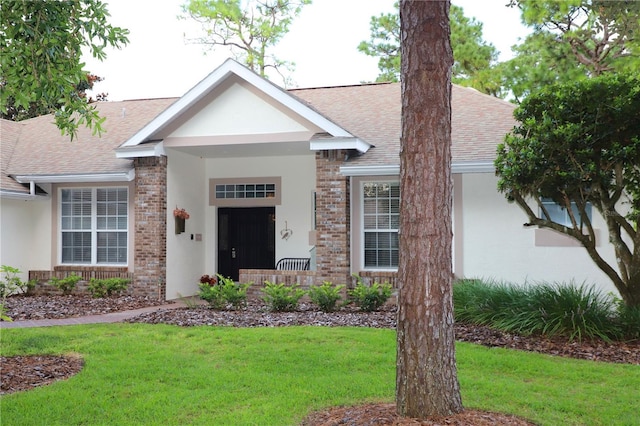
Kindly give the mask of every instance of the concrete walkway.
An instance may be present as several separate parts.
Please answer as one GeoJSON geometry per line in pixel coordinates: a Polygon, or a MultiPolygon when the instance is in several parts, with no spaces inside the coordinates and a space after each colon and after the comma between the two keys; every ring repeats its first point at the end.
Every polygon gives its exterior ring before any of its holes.
{"type": "Polygon", "coordinates": [[[0,321],[0,329],[24,328],[56,326],[107,323],[116,323],[148,312],[152,312],[163,309],[172,309],[181,308],[187,306],[181,301],[177,300],[172,303],[159,306],[146,307],[134,310],[116,312],[98,315],[91,315],[87,316],[58,319],[26,320],[9,322],[0,321]]]}

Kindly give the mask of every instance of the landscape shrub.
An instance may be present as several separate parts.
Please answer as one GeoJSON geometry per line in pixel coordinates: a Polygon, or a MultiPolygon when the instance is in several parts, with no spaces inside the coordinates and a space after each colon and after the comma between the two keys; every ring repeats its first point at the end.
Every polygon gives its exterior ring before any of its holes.
{"type": "Polygon", "coordinates": [[[621,299],[617,299],[615,302],[617,305],[617,321],[619,326],[622,339],[635,340],[640,339],[640,307],[636,306],[632,307],[625,305],[621,299]]]}
{"type": "Polygon", "coordinates": [[[262,290],[263,294],[264,294],[263,299],[267,305],[269,310],[273,312],[288,312],[295,311],[298,307],[299,301],[306,293],[305,291],[299,288],[299,284],[295,284],[288,286],[283,283],[278,284],[267,281],[265,281],[265,286],[262,290]]]}
{"type": "Polygon", "coordinates": [[[369,286],[365,285],[362,280],[358,275],[353,275],[357,279],[357,283],[354,289],[348,290],[348,296],[349,300],[359,307],[360,311],[369,312],[376,311],[385,304],[392,294],[392,286],[388,283],[380,284],[375,282],[369,286]]]}
{"type": "Polygon", "coordinates": [[[23,281],[18,275],[22,273],[18,268],[5,265],[1,265],[0,268],[0,274],[2,277],[0,280],[0,299],[4,299],[10,295],[19,293],[26,294],[30,294],[36,286],[36,280],[23,281]]]}
{"type": "Polygon", "coordinates": [[[312,285],[309,289],[309,294],[311,301],[315,304],[324,312],[331,312],[335,311],[339,301],[342,300],[341,291],[346,285],[338,285],[334,286],[331,282],[325,281],[322,285],[316,286],[312,285]]]}
{"type": "Polygon", "coordinates": [[[122,278],[114,277],[115,278],[103,279],[99,279],[91,278],[88,289],[93,298],[99,298],[110,297],[115,294],[126,290],[131,280],[126,278],[122,278]]]}
{"type": "Polygon", "coordinates": [[[50,284],[62,291],[63,295],[68,295],[72,292],[76,285],[82,278],[81,276],[74,274],[76,273],[72,273],[64,278],[52,277],[49,281],[50,284]]]}
{"type": "Polygon", "coordinates": [[[223,309],[230,306],[236,309],[246,305],[247,295],[247,290],[251,283],[235,283],[232,279],[218,274],[217,277],[210,277],[207,275],[201,277],[199,287],[199,297],[208,302],[211,308],[216,309],[223,309]]]}
{"type": "Polygon", "coordinates": [[[486,282],[479,280],[461,280],[454,283],[453,292],[455,321],[462,323],[470,323],[484,325],[505,331],[523,335],[537,334],[548,336],[564,336],[570,340],[599,338],[607,340],[620,338],[623,334],[621,320],[616,317],[613,299],[604,295],[593,286],[569,284],[559,284],[539,283],[534,285],[518,286],[506,283],[486,282]]]}

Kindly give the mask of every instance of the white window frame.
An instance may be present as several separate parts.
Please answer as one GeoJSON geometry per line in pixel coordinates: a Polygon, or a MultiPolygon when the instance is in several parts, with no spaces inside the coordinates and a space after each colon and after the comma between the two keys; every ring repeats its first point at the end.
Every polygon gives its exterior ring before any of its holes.
{"type": "MultiPolygon", "coordinates": [[[[388,265],[367,265],[367,261],[366,254],[367,250],[366,245],[366,233],[394,233],[398,234],[399,228],[400,194],[398,197],[398,228],[367,228],[366,223],[365,216],[368,216],[365,212],[365,185],[375,184],[379,185],[383,184],[394,185],[398,187],[398,194],[400,189],[400,182],[396,179],[391,180],[383,179],[368,179],[361,181],[359,190],[360,192],[360,219],[361,249],[360,247],[362,265],[364,270],[387,271],[397,271],[398,265],[393,265],[393,261],[388,265]]],[[[396,251],[399,253],[399,247],[396,247],[396,251]]],[[[389,212],[390,216],[395,213],[389,212]]],[[[394,259],[392,255],[390,259],[394,259]]]]}
{"type": "Polygon", "coordinates": [[[86,187],[62,187],[58,189],[58,200],[57,204],[58,210],[58,262],[60,265],[99,266],[127,266],[129,261],[129,252],[130,240],[129,235],[130,203],[130,189],[126,186],[114,186],[86,187]],[[90,211],[88,215],[90,222],[90,227],[85,229],[79,228],[68,228],[62,224],[69,216],[63,216],[63,191],[91,191],[90,211]],[[122,190],[126,191],[125,201],[126,203],[125,216],[119,213],[106,215],[104,220],[113,219],[120,223],[124,222],[125,228],[98,228],[98,190],[122,190]],[[63,261],[63,235],[68,232],[75,232],[73,231],[90,233],[91,243],[91,262],[63,261]],[[126,245],[124,248],[125,258],[124,262],[98,262],[98,234],[107,232],[112,233],[124,234],[126,245]]]}

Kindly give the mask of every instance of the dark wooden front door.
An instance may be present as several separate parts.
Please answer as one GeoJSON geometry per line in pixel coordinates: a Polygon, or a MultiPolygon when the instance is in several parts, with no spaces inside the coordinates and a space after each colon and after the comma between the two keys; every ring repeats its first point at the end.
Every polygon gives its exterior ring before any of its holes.
{"type": "Polygon", "coordinates": [[[261,207],[259,208],[218,208],[218,273],[237,281],[239,277],[239,269],[275,269],[275,207],[261,207]]]}

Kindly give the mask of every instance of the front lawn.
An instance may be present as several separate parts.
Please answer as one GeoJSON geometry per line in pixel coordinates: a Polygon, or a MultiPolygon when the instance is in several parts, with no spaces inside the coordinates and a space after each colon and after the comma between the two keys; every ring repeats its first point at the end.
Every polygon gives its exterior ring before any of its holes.
{"type": "MultiPolygon", "coordinates": [[[[253,328],[196,327],[186,328],[165,325],[112,324],[2,330],[2,355],[55,354],[80,354],[86,362],[82,372],[68,380],[30,391],[2,396],[0,423],[10,425],[182,425],[187,424],[222,425],[296,425],[308,412],[332,406],[356,404],[368,401],[393,401],[395,381],[395,331],[386,329],[303,327],[253,328]]],[[[609,364],[560,358],[503,349],[491,349],[470,344],[457,343],[459,374],[465,407],[511,413],[544,425],[636,425],[640,408],[640,366],[609,364]]]]}

